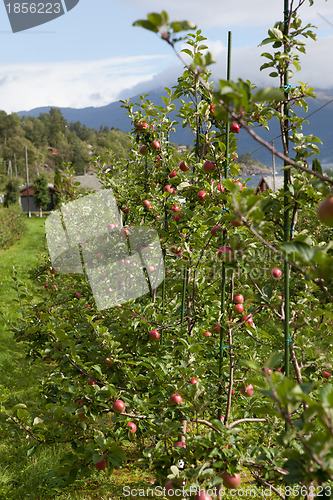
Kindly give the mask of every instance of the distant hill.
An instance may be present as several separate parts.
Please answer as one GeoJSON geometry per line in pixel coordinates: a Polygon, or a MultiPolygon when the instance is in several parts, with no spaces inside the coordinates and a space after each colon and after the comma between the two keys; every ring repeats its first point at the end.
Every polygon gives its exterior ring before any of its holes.
{"type": "MultiPolygon", "coordinates": [[[[318,92],[318,97],[314,100],[308,100],[309,108],[308,112],[310,125],[304,125],[303,134],[312,134],[319,137],[323,142],[319,158],[323,164],[333,163],[333,133],[332,129],[333,103],[333,89],[318,92]]],[[[131,130],[131,123],[124,109],[119,102],[114,102],[105,106],[99,107],[89,107],[80,109],[68,108],[59,108],[64,118],[69,122],[80,122],[88,127],[98,129],[102,126],[106,126],[128,132],[131,130]]],[[[271,165],[272,161],[271,155],[269,151],[262,147],[244,131],[240,130],[238,146],[240,154],[247,152],[251,152],[254,158],[259,159],[263,164],[271,165]]],[[[189,144],[193,141],[194,137],[187,129],[183,129],[181,125],[177,125],[175,133],[170,136],[171,141],[178,144],[189,144]]],[[[277,121],[272,120],[270,127],[270,131],[258,128],[255,130],[264,138],[269,141],[279,136],[279,125],[277,121]]],[[[156,105],[164,105],[160,95],[165,95],[164,89],[155,89],[149,93],[149,99],[156,105]]],[[[48,113],[51,107],[40,107],[28,111],[24,111],[17,113],[21,116],[27,115],[38,117],[40,113],[48,113]]],[[[135,96],[130,100],[133,102],[139,102],[139,96],[135,96]]],[[[278,137],[275,144],[278,149],[281,149],[278,137]]],[[[175,111],[171,116],[173,119],[177,119],[175,111]]],[[[278,160],[276,165],[282,164],[278,160]]]]}

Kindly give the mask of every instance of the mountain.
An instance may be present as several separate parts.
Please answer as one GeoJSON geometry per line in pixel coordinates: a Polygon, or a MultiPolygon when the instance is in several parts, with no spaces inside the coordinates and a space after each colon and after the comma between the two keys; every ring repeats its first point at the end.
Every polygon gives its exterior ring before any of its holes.
{"type": "MultiPolygon", "coordinates": [[[[324,164],[333,163],[332,119],[333,105],[333,88],[325,91],[320,91],[317,98],[308,100],[309,107],[308,114],[310,123],[303,128],[304,136],[311,133],[321,139],[323,143],[320,147],[319,160],[324,164]]],[[[68,108],[59,108],[65,119],[69,122],[80,122],[88,127],[99,129],[102,125],[128,132],[131,130],[131,122],[120,102],[114,102],[105,106],[99,107],[89,107],[80,109],[68,108]]],[[[239,154],[251,152],[253,156],[266,165],[272,165],[272,154],[252,138],[245,130],[241,130],[238,137],[239,154]]],[[[269,132],[259,126],[255,131],[268,142],[275,138],[275,147],[281,151],[279,125],[277,120],[271,120],[269,132]]],[[[176,132],[170,136],[170,141],[179,144],[191,144],[194,137],[188,129],[183,129],[180,123],[176,128],[176,132]]],[[[164,105],[161,95],[165,95],[164,89],[155,89],[149,93],[148,99],[159,107],[164,105]]],[[[40,113],[48,113],[51,107],[41,107],[26,111],[18,112],[20,116],[33,116],[38,117],[40,113]]],[[[130,101],[136,103],[140,102],[139,96],[134,96],[130,101]]],[[[170,114],[171,118],[177,120],[176,110],[170,114]]],[[[281,161],[277,159],[277,166],[281,165],[281,161]]],[[[298,111],[301,115],[301,107],[298,111]]]]}

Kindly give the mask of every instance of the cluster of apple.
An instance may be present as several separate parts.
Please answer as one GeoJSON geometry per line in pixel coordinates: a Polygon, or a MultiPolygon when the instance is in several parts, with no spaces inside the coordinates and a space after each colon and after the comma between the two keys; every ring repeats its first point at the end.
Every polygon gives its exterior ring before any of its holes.
{"type": "Polygon", "coordinates": [[[134,122],[134,126],[137,132],[137,138],[142,140],[144,143],[140,149],[140,155],[144,156],[148,155],[149,151],[155,152],[161,149],[160,142],[154,138],[154,129],[153,125],[146,122],[134,122]]]}

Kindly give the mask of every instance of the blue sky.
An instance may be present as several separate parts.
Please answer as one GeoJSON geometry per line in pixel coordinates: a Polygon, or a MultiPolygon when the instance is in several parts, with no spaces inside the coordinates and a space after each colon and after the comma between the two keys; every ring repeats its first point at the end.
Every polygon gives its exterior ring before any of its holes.
{"type": "MultiPolygon", "coordinates": [[[[155,35],[140,28],[131,27],[134,21],[145,17],[148,12],[167,10],[171,18],[186,19],[194,21],[208,39],[208,44],[217,61],[213,71],[214,80],[225,77],[226,43],[228,30],[232,30],[233,40],[232,67],[232,78],[247,78],[259,85],[274,83],[268,79],[266,74],[258,72],[261,49],[256,48],[275,21],[281,18],[283,9],[283,0],[91,0],[80,0],[77,6],[63,16],[39,27],[15,34],[11,30],[4,3],[0,3],[0,40],[2,48],[0,60],[0,108],[10,112],[48,105],[79,107],[104,105],[121,98],[130,97],[139,92],[146,92],[158,86],[172,86],[182,69],[170,48],[155,35]]],[[[318,88],[333,88],[333,24],[333,7],[331,1],[317,0],[311,9],[306,0],[300,17],[317,26],[318,44],[309,43],[307,56],[303,57],[303,72],[294,78],[308,83],[318,88]]]]}

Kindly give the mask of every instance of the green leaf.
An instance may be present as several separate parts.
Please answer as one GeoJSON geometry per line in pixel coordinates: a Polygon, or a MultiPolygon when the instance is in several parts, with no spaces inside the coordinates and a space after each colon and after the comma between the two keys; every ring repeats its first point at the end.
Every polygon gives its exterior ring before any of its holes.
{"type": "Polygon", "coordinates": [[[277,102],[283,101],[285,100],[285,96],[283,91],[281,89],[272,87],[266,87],[260,90],[255,94],[254,95],[252,100],[255,102],[274,101],[279,101],[277,102]]]}
{"type": "Polygon", "coordinates": [[[275,39],[274,38],[279,40],[282,41],[283,39],[283,35],[282,31],[276,28],[271,28],[268,30],[268,34],[271,38],[275,39]]]}
{"type": "Polygon", "coordinates": [[[157,27],[154,24],[147,20],[139,20],[135,22],[134,21],[133,26],[138,26],[153,32],[157,33],[158,31],[157,27]]]}

